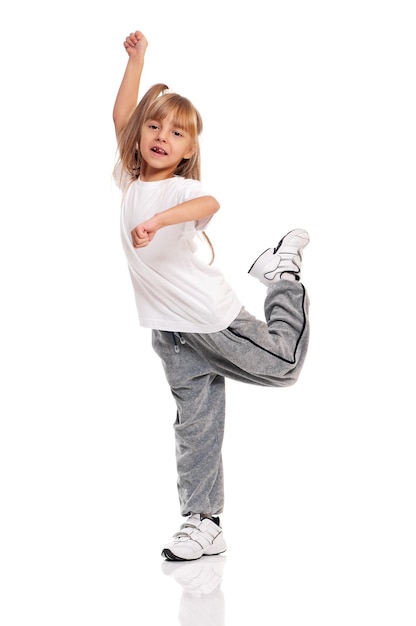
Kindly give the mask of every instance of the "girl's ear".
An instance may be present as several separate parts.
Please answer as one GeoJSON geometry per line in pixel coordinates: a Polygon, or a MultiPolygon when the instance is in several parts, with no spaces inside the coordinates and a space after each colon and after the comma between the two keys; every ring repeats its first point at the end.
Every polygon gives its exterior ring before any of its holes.
{"type": "Polygon", "coordinates": [[[188,151],[184,156],[183,158],[187,160],[191,158],[195,153],[197,148],[197,144],[193,144],[188,151]]]}

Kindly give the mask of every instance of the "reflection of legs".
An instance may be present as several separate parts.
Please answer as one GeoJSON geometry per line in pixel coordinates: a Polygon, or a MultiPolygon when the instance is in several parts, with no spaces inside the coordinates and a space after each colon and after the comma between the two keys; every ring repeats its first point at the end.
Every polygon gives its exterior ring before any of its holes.
{"type": "Polygon", "coordinates": [[[177,405],[177,417],[174,425],[178,476],[178,489],[181,512],[184,516],[190,513],[204,513],[216,515],[222,512],[224,498],[222,457],[221,453],[224,431],[225,407],[225,382],[223,377],[214,373],[208,362],[194,351],[188,343],[181,345],[179,352],[175,352],[172,339],[172,333],[153,331],[153,344],[156,351],[162,359],[169,384],[177,405]]]}

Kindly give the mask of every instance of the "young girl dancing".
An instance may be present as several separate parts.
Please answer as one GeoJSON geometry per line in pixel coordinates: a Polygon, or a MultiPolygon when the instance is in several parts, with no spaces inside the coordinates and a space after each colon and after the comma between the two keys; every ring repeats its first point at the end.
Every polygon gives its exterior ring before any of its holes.
{"type": "Polygon", "coordinates": [[[154,84],[138,102],[139,87],[148,42],[139,30],[128,35],[123,43],[129,59],[115,102],[113,114],[118,146],[119,159],[114,171],[114,180],[122,191],[121,218],[121,236],[135,295],[140,325],[152,329],[153,348],[160,357],[177,409],[174,427],[176,448],[177,478],[180,512],[186,519],[172,539],[162,548],[162,556],[170,560],[191,560],[224,552],[226,547],[219,516],[223,511],[224,495],[222,453],[225,413],[225,377],[256,385],[282,387],[294,384],[298,378],[306,356],[309,335],[308,296],[300,279],[302,251],[309,241],[308,233],[301,229],[292,230],[274,247],[266,249],[252,264],[248,272],[267,286],[264,306],[265,321],[257,319],[246,311],[218,268],[202,260],[196,253],[195,239],[219,208],[217,200],[205,191],[200,181],[200,151],[198,139],[202,131],[202,121],[199,112],[187,98],[169,91],[165,84],[154,84]]]}

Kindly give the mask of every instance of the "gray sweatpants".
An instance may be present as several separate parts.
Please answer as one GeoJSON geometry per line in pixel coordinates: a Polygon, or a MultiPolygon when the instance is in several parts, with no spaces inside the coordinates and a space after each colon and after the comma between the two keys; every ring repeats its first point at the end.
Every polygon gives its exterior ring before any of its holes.
{"type": "Polygon", "coordinates": [[[259,320],[243,309],[229,327],[221,331],[207,334],[181,333],[154,330],[152,335],[153,347],[162,360],[166,376],[177,406],[177,415],[174,423],[178,480],[178,490],[181,514],[202,513],[217,515],[223,511],[224,497],[222,450],[225,416],[225,377],[255,385],[282,387],[294,384],[299,376],[307,351],[309,335],[308,308],[309,300],[303,284],[294,281],[281,280],[271,286],[267,291],[264,307],[266,321],[259,320]]]}

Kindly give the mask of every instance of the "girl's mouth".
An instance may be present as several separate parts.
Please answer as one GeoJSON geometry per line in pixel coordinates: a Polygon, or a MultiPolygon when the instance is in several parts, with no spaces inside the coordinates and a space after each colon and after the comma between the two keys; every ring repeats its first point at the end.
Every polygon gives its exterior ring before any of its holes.
{"type": "Polygon", "coordinates": [[[165,155],[167,154],[162,148],[155,146],[156,147],[152,147],[151,150],[152,151],[157,154],[161,155],[165,155]]]}

